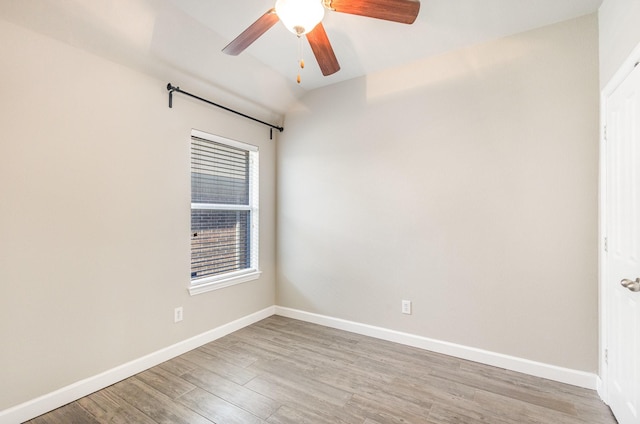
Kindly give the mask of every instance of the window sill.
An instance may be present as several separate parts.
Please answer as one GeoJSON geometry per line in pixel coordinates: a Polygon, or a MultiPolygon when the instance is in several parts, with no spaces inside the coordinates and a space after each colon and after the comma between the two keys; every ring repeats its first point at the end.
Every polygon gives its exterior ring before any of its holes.
{"type": "Polygon", "coordinates": [[[216,278],[211,280],[203,279],[203,281],[191,285],[188,290],[191,296],[200,294],[212,291],[258,279],[262,272],[258,270],[250,270],[242,273],[221,278],[216,278]]]}

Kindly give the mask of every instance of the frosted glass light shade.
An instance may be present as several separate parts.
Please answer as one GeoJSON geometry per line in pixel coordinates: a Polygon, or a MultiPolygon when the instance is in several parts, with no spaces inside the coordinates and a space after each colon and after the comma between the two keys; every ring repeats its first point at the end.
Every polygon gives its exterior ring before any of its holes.
{"type": "Polygon", "coordinates": [[[275,4],[276,13],[287,29],[297,35],[305,34],[311,31],[324,18],[324,7],[321,0],[277,0],[275,4]]]}

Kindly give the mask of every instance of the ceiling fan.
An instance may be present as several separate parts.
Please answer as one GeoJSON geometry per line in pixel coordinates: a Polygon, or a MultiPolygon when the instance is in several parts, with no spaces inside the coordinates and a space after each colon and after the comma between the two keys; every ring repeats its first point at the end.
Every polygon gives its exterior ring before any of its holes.
{"type": "MultiPolygon", "coordinates": [[[[230,55],[238,55],[255,41],[280,20],[288,29],[299,37],[305,34],[323,75],[327,76],[339,71],[340,67],[322,23],[325,9],[337,12],[374,18],[408,24],[412,24],[417,17],[420,7],[420,0],[277,0],[274,7],[266,12],[225,47],[222,51],[230,55]]],[[[304,67],[303,61],[300,67],[304,67]]]]}

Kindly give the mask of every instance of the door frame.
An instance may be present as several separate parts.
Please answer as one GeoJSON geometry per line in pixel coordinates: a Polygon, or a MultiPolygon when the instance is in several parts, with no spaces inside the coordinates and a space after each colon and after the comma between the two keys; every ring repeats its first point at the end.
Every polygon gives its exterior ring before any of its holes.
{"type": "Polygon", "coordinates": [[[599,313],[599,369],[597,383],[597,391],[605,403],[609,404],[608,382],[608,367],[606,361],[606,350],[608,346],[608,328],[609,324],[608,307],[611,285],[607,283],[606,279],[608,268],[605,252],[606,224],[607,220],[606,211],[607,194],[606,189],[606,144],[605,146],[607,107],[607,99],[629,75],[640,61],[640,42],[627,58],[601,91],[600,96],[600,131],[599,154],[599,199],[598,203],[599,213],[598,227],[599,241],[598,245],[599,313]]]}

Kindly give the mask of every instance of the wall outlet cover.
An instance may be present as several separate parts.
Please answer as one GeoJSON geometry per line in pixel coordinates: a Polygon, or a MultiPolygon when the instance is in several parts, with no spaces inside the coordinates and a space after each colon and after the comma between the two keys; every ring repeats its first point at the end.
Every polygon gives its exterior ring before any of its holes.
{"type": "Polygon", "coordinates": [[[183,307],[178,307],[174,309],[174,324],[183,320],[183,307]]]}

